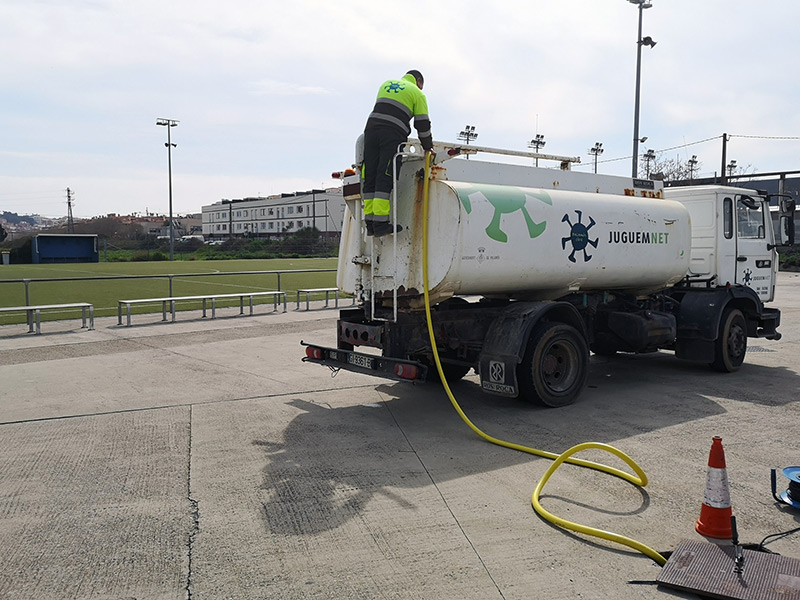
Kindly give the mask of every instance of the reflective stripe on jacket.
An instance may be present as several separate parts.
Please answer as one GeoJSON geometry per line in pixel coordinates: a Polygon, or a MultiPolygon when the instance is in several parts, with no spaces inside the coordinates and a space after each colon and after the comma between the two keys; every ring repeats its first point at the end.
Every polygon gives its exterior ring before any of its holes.
{"type": "Polygon", "coordinates": [[[428,114],[427,100],[424,94],[417,86],[414,76],[407,73],[401,80],[389,80],[383,83],[380,87],[374,108],[367,121],[366,129],[374,127],[387,126],[395,128],[407,136],[412,132],[409,123],[413,116],[414,125],[424,149],[428,151],[432,146],[431,124],[428,114]]]}

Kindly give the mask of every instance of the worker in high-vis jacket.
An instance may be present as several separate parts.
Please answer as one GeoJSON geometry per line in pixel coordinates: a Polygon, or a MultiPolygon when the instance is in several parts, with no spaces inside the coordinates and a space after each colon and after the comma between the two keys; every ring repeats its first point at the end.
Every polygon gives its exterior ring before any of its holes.
{"type": "MultiPolygon", "coordinates": [[[[364,216],[368,235],[381,236],[395,233],[403,228],[390,222],[391,205],[390,200],[393,184],[393,169],[392,160],[400,144],[406,142],[411,132],[410,123],[412,117],[423,149],[431,153],[433,144],[426,98],[422,91],[424,80],[422,74],[416,70],[410,70],[399,80],[387,80],[380,87],[374,108],[367,121],[364,133],[364,179],[362,192],[364,200],[364,216]]],[[[398,158],[398,172],[400,167],[398,158]]]]}

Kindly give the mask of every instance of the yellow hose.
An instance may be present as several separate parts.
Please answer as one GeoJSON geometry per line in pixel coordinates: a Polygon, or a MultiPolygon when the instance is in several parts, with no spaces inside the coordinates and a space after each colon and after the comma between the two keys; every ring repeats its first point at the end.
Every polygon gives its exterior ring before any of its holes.
{"type": "Polygon", "coordinates": [[[463,411],[452,393],[443,371],[436,344],[431,315],[428,276],[428,213],[431,154],[426,153],[423,188],[423,285],[427,323],[435,364],[443,386],[453,406],[461,418],[472,431],[485,440],[493,444],[549,459],[554,461],[540,480],[533,493],[531,502],[535,511],[545,519],[563,528],[628,546],[648,556],[660,565],[664,565],[667,559],[651,548],[630,538],[621,535],[572,522],[551,514],[540,505],[539,497],[545,485],[555,470],[564,462],[608,473],[639,486],[646,486],[648,480],[646,475],[639,465],[625,453],[607,444],[589,442],[576,445],[559,455],[549,452],[501,440],[485,433],[472,423],[463,411]],[[604,464],[570,457],[575,453],[590,448],[603,450],[612,453],[624,461],[636,473],[633,475],[604,464]]]}

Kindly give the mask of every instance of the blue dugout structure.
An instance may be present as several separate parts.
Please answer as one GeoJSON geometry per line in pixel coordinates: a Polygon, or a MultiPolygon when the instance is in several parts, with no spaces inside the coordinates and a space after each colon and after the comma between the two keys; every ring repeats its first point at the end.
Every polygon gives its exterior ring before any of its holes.
{"type": "Polygon", "coordinates": [[[39,234],[33,237],[32,254],[32,260],[33,264],[48,263],[72,263],[99,262],[98,238],[97,234],[39,234]]]}

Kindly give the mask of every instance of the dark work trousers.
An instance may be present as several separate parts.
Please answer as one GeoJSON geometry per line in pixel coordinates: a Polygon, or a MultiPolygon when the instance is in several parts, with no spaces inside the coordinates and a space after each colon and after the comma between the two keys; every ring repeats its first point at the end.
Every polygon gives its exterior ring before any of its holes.
{"type": "MultiPolygon", "coordinates": [[[[408,139],[405,135],[393,128],[387,127],[373,127],[364,131],[364,177],[363,192],[365,220],[370,221],[388,223],[391,208],[390,200],[393,184],[392,159],[396,153],[399,145],[408,139]]],[[[400,158],[396,161],[398,174],[400,167],[400,158]]]]}

